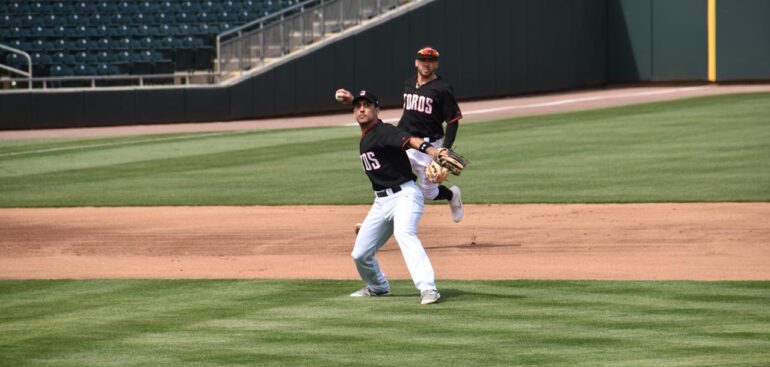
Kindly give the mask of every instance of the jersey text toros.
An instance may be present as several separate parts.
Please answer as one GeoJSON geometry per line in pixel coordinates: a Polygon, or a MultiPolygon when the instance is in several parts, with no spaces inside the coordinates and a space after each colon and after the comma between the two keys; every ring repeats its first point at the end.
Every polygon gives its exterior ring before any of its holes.
{"type": "Polygon", "coordinates": [[[429,115],[432,114],[433,108],[433,99],[429,97],[413,94],[404,93],[404,104],[403,109],[411,111],[416,111],[424,113],[429,115]]]}

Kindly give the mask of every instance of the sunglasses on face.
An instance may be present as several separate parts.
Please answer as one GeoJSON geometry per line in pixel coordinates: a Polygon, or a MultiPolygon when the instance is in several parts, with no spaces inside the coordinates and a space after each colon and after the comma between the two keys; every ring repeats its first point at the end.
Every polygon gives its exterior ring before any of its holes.
{"type": "Polygon", "coordinates": [[[439,56],[439,52],[434,49],[430,48],[424,48],[418,51],[418,55],[421,57],[432,58],[438,58],[439,56]]]}

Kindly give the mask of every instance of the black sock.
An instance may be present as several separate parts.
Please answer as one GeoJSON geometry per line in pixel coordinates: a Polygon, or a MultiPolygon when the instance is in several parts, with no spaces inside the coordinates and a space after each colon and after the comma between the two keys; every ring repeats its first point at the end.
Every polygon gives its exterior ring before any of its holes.
{"type": "Polygon", "coordinates": [[[446,187],[442,185],[438,186],[439,191],[438,195],[432,200],[450,200],[453,198],[453,194],[451,190],[450,190],[446,187]]]}

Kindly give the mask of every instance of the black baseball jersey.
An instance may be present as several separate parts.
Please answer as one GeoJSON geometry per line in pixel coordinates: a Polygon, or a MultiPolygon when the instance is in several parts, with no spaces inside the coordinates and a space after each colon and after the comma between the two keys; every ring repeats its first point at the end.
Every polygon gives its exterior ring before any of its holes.
{"type": "Polygon", "coordinates": [[[366,130],[362,132],[360,143],[360,156],[363,168],[371,183],[373,190],[380,191],[410,181],[414,181],[417,177],[413,174],[409,160],[405,152],[408,142],[411,137],[410,134],[390,124],[378,120],[366,130]]]}
{"type": "Polygon", "coordinates": [[[417,76],[415,75],[405,81],[403,97],[404,98],[403,113],[398,125],[399,128],[417,137],[428,137],[434,140],[441,139],[444,135],[443,123],[452,124],[462,118],[462,114],[454,96],[453,88],[440,76],[416,89],[417,76]]]}

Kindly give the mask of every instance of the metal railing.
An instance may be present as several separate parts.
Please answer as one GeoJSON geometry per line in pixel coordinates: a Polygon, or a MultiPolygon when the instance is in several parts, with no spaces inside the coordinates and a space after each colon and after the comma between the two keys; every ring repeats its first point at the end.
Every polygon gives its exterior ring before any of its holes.
{"type": "Polygon", "coordinates": [[[0,69],[8,71],[12,73],[21,75],[27,78],[28,88],[31,89],[32,87],[32,60],[29,54],[24,51],[11,47],[6,46],[0,44],[0,49],[20,55],[26,59],[27,63],[27,70],[26,72],[17,68],[7,65],[0,63],[0,69]]]}
{"type": "Polygon", "coordinates": [[[303,48],[322,39],[331,33],[336,33],[357,25],[365,20],[415,0],[309,0],[231,30],[219,34],[216,38],[216,57],[215,74],[225,79],[239,75],[244,72],[303,48]]]}

